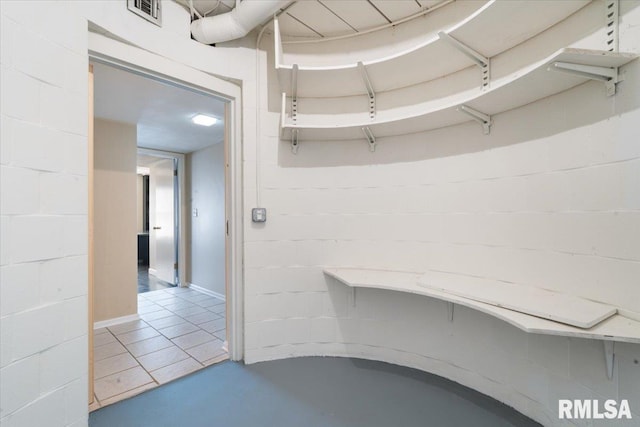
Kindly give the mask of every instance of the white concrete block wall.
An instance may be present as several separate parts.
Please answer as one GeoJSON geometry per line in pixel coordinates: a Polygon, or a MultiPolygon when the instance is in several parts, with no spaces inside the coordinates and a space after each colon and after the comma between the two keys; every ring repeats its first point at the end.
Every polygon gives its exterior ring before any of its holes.
{"type": "MultiPolygon", "coordinates": [[[[446,304],[428,298],[374,290],[359,290],[353,307],[349,289],[322,275],[322,268],[332,266],[370,267],[414,271],[439,270],[514,281],[523,284],[545,287],[613,304],[639,315],[640,204],[640,127],[640,66],[635,62],[624,68],[625,78],[616,97],[606,98],[602,84],[591,83],[495,117],[491,135],[485,137],[475,122],[407,137],[379,138],[375,153],[370,153],[364,141],[301,143],[297,156],[290,153],[289,142],[277,140],[278,109],[273,107],[262,118],[261,161],[261,204],[269,210],[267,225],[258,228],[245,218],[246,361],[250,362],[307,355],[351,356],[383,360],[433,372],[486,393],[512,406],[545,425],[574,425],[557,420],[558,398],[628,399],[635,417],[630,423],[610,423],[604,425],[638,425],[640,411],[638,345],[616,343],[616,364],[612,381],[606,377],[602,342],[527,334],[501,321],[469,309],[457,307],[453,324],[447,320],[446,304]]],[[[624,3],[621,49],[639,51],[633,23],[640,19],[636,8],[624,3]]],[[[255,178],[255,147],[246,145],[245,178],[255,178]]],[[[278,80],[270,75],[270,102],[278,95],[278,80]]],[[[245,193],[245,207],[256,205],[254,188],[245,193]]],[[[579,421],[575,425],[599,425],[579,421]]]]}
{"type": "Polygon", "coordinates": [[[0,375],[0,423],[4,426],[53,426],[86,425],[87,419],[87,180],[87,66],[86,21],[70,11],[60,12],[54,3],[40,2],[37,13],[28,2],[2,1],[0,5],[2,40],[0,63],[2,75],[2,100],[0,112],[2,127],[0,169],[2,231],[0,305],[1,340],[0,375]]]}
{"type": "MultiPolygon", "coordinates": [[[[498,116],[490,137],[484,137],[473,123],[404,138],[380,140],[376,153],[369,153],[364,142],[303,144],[297,156],[291,156],[287,142],[278,142],[279,95],[274,80],[262,72],[261,103],[256,104],[253,48],[214,49],[194,43],[184,33],[186,12],[172,2],[164,2],[172,15],[165,30],[141,21],[115,2],[41,2],[37,11],[27,2],[1,1],[2,88],[0,161],[2,171],[0,347],[2,425],[86,425],[86,335],[83,307],[86,296],[86,215],[79,209],[85,189],[73,179],[86,175],[86,33],[88,20],[135,45],[194,68],[243,80],[243,151],[245,230],[246,362],[307,355],[354,356],[388,361],[434,372],[494,396],[546,425],[560,425],[555,414],[558,397],[627,398],[638,415],[638,345],[617,344],[615,379],[606,380],[602,352],[597,343],[528,335],[505,323],[470,310],[457,309],[454,323],[447,322],[445,304],[425,298],[374,290],[359,292],[354,308],[346,288],[322,276],[323,266],[381,267],[420,271],[431,267],[554,287],[636,310],[638,249],[634,234],[640,202],[637,161],[640,157],[637,121],[640,78],[637,64],[629,67],[618,97],[605,99],[602,87],[594,83],[498,116]],[[256,201],[255,108],[261,112],[260,164],[262,205],[269,209],[269,222],[257,228],[248,219],[256,201]],[[70,367],[55,373],[43,370],[64,360],[70,367]],[[61,203],[44,192],[63,192],[69,203],[61,203]],[[43,66],[52,51],[65,59],[43,66]],[[35,325],[62,324],[44,334],[35,325]],[[24,236],[35,239],[39,247],[25,247],[24,236]],[[46,238],[35,230],[47,230],[46,238]]],[[[621,48],[637,51],[637,12],[623,15],[621,48]]]]}

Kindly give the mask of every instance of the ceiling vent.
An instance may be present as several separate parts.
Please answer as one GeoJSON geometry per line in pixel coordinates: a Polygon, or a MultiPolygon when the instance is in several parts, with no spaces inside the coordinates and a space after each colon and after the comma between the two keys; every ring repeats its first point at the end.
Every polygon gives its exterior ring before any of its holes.
{"type": "Polygon", "coordinates": [[[127,6],[129,10],[149,21],[161,27],[161,0],[127,0],[127,6]]]}

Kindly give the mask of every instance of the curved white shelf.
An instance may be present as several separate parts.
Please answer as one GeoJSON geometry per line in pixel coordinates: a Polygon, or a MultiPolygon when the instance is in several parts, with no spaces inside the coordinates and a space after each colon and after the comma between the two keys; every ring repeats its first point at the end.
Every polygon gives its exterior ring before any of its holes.
{"type": "MultiPolygon", "coordinates": [[[[637,58],[638,54],[567,48],[563,49],[536,63],[500,79],[493,81],[487,90],[476,89],[441,99],[432,100],[412,106],[409,114],[407,109],[379,111],[373,120],[366,114],[361,114],[361,119],[348,122],[343,118],[353,119],[348,115],[323,116],[298,113],[295,121],[285,113],[285,95],[283,94],[283,112],[281,120],[281,137],[286,140],[296,136],[299,141],[311,140],[316,141],[364,139],[363,130],[367,129],[377,138],[422,132],[469,121],[470,117],[460,111],[462,106],[490,115],[513,109],[572,88],[591,79],[609,80],[609,89],[614,88],[617,81],[617,68],[637,58]],[[611,77],[582,72],[570,73],[550,71],[556,63],[571,64],[575,66],[595,67],[611,77]]],[[[485,123],[485,127],[491,123],[485,123]]]]}
{"type": "MultiPolygon", "coordinates": [[[[435,29],[425,26],[425,36],[409,48],[405,47],[377,58],[363,60],[359,62],[365,68],[375,92],[384,92],[433,80],[456,72],[476,64],[473,60],[453,47],[436,33],[441,30],[486,58],[490,58],[515,46],[533,37],[566,18],[588,4],[591,0],[569,1],[505,1],[491,0],[457,24],[435,29]]],[[[277,18],[275,22],[276,66],[282,87],[290,97],[295,90],[296,97],[337,97],[367,94],[358,61],[337,63],[323,66],[311,66],[304,63],[284,63],[284,56],[277,18]]],[[[305,60],[301,53],[300,59],[305,60]]]]}
{"type": "Polygon", "coordinates": [[[421,295],[468,307],[500,319],[526,332],[540,334],[634,343],[640,343],[640,321],[635,320],[616,314],[588,329],[568,325],[522,313],[438,290],[417,285],[423,274],[369,269],[333,268],[324,269],[325,274],[354,289],[363,288],[382,289],[421,295]]]}

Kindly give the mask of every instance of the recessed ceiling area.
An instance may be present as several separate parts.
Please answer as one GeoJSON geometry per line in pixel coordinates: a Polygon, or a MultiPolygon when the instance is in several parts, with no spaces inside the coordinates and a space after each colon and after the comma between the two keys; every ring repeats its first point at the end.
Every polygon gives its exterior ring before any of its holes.
{"type": "Polygon", "coordinates": [[[193,152],[223,141],[224,137],[224,111],[226,102],[214,97],[172,85],[100,63],[94,63],[94,116],[99,118],[133,124],[137,126],[138,147],[181,153],[193,152]],[[191,119],[199,113],[218,118],[217,124],[208,127],[195,124],[191,119]]]}

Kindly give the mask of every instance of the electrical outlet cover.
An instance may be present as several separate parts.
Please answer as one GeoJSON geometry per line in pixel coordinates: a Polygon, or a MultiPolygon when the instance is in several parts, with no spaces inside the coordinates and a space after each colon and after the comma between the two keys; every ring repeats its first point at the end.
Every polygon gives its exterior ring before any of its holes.
{"type": "Polygon", "coordinates": [[[252,211],[252,221],[257,223],[260,222],[266,222],[266,214],[267,216],[266,208],[253,208],[252,211]]]}

